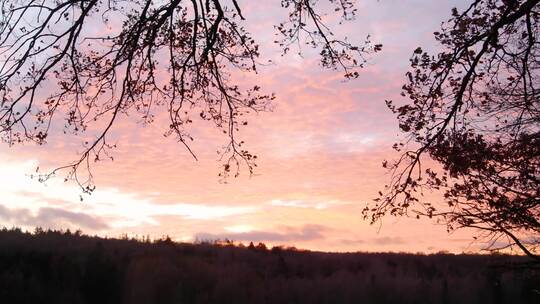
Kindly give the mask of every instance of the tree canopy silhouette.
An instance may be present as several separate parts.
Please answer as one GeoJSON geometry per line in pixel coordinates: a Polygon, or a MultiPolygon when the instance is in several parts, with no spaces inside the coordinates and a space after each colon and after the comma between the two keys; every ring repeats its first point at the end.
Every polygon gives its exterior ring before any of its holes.
{"type": "Polygon", "coordinates": [[[364,210],[364,215],[374,222],[386,214],[435,217],[447,224],[450,230],[466,227],[481,229],[480,236],[485,237],[491,249],[499,249],[517,245],[525,254],[539,261],[540,257],[535,251],[540,244],[540,46],[539,42],[540,6],[538,0],[511,1],[475,0],[463,12],[453,8],[451,19],[442,25],[442,30],[434,34],[442,49],[437,55],[431,55],[419,48],[415,50],[402,94],[411,101],[399,106],[387,100],[388,107],[398,116],[400,129],[407,135],[405,140],[393,146],[402,156],[393,163],[383,163],[392,173],[390,182],[375,203],[364,210]],[[437,204],[423,197],[426,189],[444,192],[444,204],[437,204]],[[422,161],[429,157],[441,165],[442,171],[422,167],[422,161]]]}
{"type": "MultiPolygon", "coordinates": [[[[39,177],[45,179],[61,170],[67,171],[67,178],[73,178],[87,191],[93,191],[92,175],[88,169],[88,174],[78,174],[81,168],[89,169],[92,162],[109,156],[109,150],[115,146],[108,141],[108,134],[118,120],[130,113],[136,113],[143,123],[151,123],[156,113],[164,111],[169,115],[169,128],[165,134],[175,136],[195,158],[188,144],[192,138],[185,128],[197,117],[209,122],[222,131],[228,139],[228,144],[222,152],[224,156],[223,175],[238,174],[238,168],[243,162],[251,173],[257,157],[244,149],[235,134],[239,127],[247,124],[246,113],[268,110],[274,95],[262,93],[260,86],[246,87],[234,81],[231,76],[235,71],[256,72],[260,54],[257,40],[244,27],[247,18],[237,0],[176,0],[172,1],[76,0],[2,0],[1,5],[0,36],[0,136],[9,144],[31,141],[41,144],[45,143],[51,131],[63,121],[64,132],[78,135],[89,134],[92,140],[83,140],[84,149],[77,160],[39,177]]],[[[288,12],[275,27],[278,37],[276,41],[286,54],[295,44],[306,44],[320,50],[320,61],[323,67],[343,70],[346,78],[355,78],[365,61],[364,55],[382,48],[365,41],[360,47],[343,38],[336,37],[322,19],[324,10],[337,14],[345,21],[353,19],[356,13],[353,0],[330,0],[321,2],[310,0],[282,0],[279,5],[288,12]]]]}

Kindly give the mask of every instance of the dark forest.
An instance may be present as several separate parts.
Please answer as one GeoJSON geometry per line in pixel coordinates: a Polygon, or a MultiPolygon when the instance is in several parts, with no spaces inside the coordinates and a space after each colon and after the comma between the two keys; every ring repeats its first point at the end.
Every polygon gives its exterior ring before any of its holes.
{"type": "Polygon", "coordinates": [[[397,253],[324,253],[281,247],[268,248],[263,243],[244,245],[227,241],[220,242],[176,243],[167,237],[157,240],[127,238],[109,239],[84,235],[80,232],[58,231],[37,229],[34,233],[4,228],[0,233],[0,297],[3,303],[266,303],[539,303],[540,270],[526,264],[528,259],[520,256],[498,255],[458,255],[443,253],[430,255],[397,253]]]}

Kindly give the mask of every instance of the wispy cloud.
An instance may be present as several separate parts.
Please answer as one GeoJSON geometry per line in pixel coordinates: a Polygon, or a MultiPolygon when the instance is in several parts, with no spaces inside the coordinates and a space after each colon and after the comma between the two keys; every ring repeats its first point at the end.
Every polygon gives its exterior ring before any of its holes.
{"type": "Polygon", "coordinates": [[[15,226],[35,227],[54,228],[58,229],[63,228],[75,228],[89,229],[93,231],[98,231],[108,229],[109,225],[99,218],[78,212],[71,212],[66,210],[55,208],[41,208],[34,212],[28,209],[11,209],[4,206],[0,205],[0,218],[4,223],[8,223],[15,226]]]}
{"type": "Polygon", "coordinates": [[[219,234],[207,233],[197,233],[193,238],[200,240],[222,240],[227,239],[237,241],[268,242],[289,242],[294,241],[299,242],[319,240],[324,238],[324,232],[329,230],[328,228],[320,225],[307,224],[300,228],[286,228],[285,231],[280,232],[268,231],[257,231],[259,230],[245,232],[233,233],[223,233],[219,234]]]}
{"type": "Polygon", "coordinates": [[[336,200],[310,200],[312,201],[306,200],[290,200],[274,199],[267,204],[271,206],[286,207],[299,208],[304,208],[325,209],[334,206],[344,205],[347,204],[336,200]]]}

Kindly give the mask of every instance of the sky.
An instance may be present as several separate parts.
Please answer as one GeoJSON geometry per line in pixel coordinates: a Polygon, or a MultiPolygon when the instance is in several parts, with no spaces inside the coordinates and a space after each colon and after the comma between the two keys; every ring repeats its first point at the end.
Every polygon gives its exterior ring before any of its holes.
{"type": "Polygon", "coordinates": [[[196,141],[190,146],[199,159],[194,160],[185,148],[172,139],[162,137],[167,123],[158,118],[151,126],[142,126],[129,116],[113,128],[111,138],[119,147],[113,151],[114,160],[98,163],[92,168],[97,189],[80,201],[81,190],[72,182],[64,182],[61,176],[42,184],[30,177],[37,166],[48,168],[61,165],[76,158],[80,147],[80,138],[57,135],[49,139],[46,145],[38,147],[29,144],[10,147],[0,144],[0,226],[11,227],[15,226],[31,230],[36,226],[59,229],[81,229],[84,233],[115,237],[122,235],[159,237],[167,235],[178,241],[196,241],[228,238],[245,244],[249,241],[327,251],[399,251],[432,253],[444,250],[453,252],[478,251],[482,244],[472,243],[471,231],[446,232],[446,227],[431,220],[387,217],[380,224],[371,225],[362,218],[361,210],[373,199],[389,180],[388,172],[381,166],[382,161],[396,156],[391,149],[392,144],[401,139],[396,120],[385,104],[386,99],[404,102],[399,95],[411,52],[419,45],[427,49],[437,49],[432,33],[448,18],[452,7],[463,6],[464,1],[436,0],[358,0],[358,17],[336,30],[360,42],[369,34],[374,42],[383,43],[383,51],[368,57],[369,61],[356,80],[344,82],[343,72],[323,70],[308,49],[302,57],[293,54],[282,57],[276,45],[264,43],[273,40],[272,24],[280,20],[279,1],[251,2],[245,0],[241,2],[247,20],[247,28],[262,43],[262,58],[272,60],[274,64],[260,68],[259,73],[244,81],[256,83],[278,96],[271,112],[250,115],[250,124],[238,133],[249,149],[260,157],[253,177],[244,169],[240,176],[223,182],[218,176],[221,164],[216,152],[225,141],[210,124],[197,123],[191,132],[196,141]]]}

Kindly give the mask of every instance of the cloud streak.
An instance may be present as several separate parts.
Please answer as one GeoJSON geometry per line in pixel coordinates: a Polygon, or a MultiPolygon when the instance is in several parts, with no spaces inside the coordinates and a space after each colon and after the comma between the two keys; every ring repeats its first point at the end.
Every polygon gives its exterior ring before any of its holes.
{"type": "Polygon", "coordinates": [[[300,228],[288,228],[282,232],[258,231],[259,230],[236,233],[224,233],[220,234],[204,233],[197,233],[194,237],[194,239],[201,240],[224,240],[226,239],[236,241],[267,242],[275,243],[278,242],[300,242],[320,240],[324,238],[324,232],[329,230],[328,228],[320,225],[307,224],[300,228]]]}
{"type": "Polygon", "coordinates": [[[71,212],[66,210],[55,208],[40,208],[35,213],[30,210],[21,208],[17,209],[10,209],[0,204],[0,218],[3,222],[30,227],[58,228],[66,228],[66,226],[88,229],[95,231],[104,230],[110,228],[108,224],[105,223],[103,219],[78,212],[71,212]]]}

